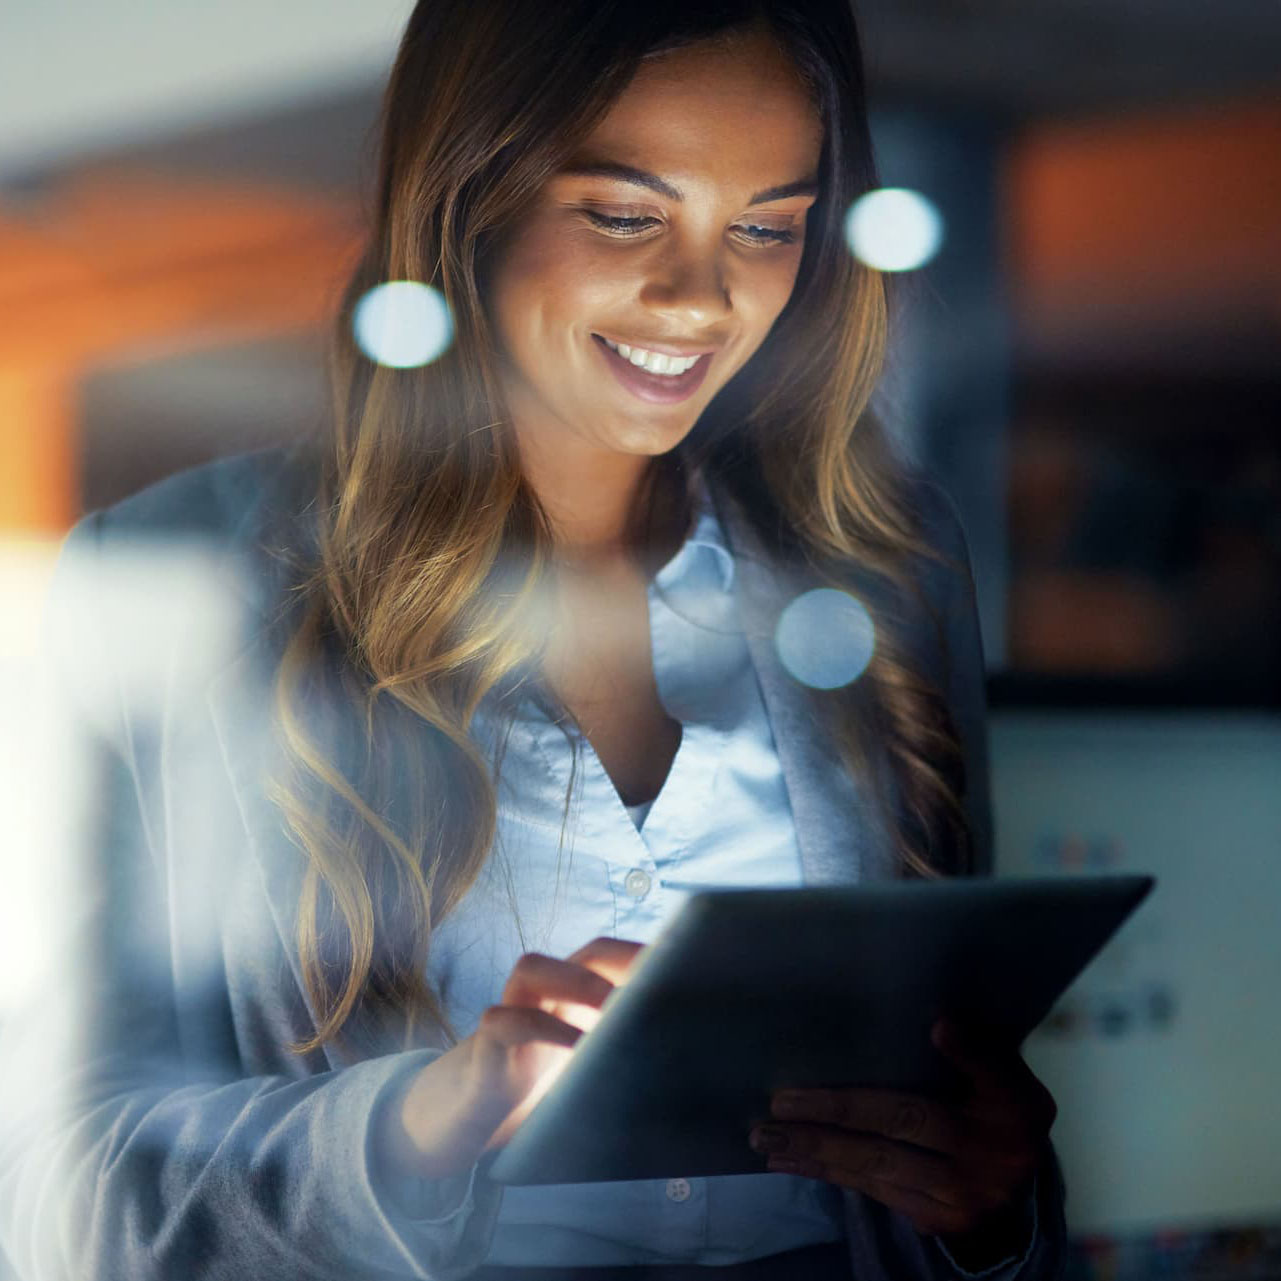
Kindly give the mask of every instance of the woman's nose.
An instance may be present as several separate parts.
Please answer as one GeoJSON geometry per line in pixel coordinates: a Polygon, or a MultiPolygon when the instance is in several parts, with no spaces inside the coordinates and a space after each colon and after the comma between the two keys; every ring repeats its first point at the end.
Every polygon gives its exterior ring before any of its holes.
{"type": "Polygon", "coordinates": [[[642,291],[641,299],[652,311],[669,313],[683,329],[695,331],[706,329],[729,314],[733,308],[729,284],[721,257],[715,253],[673,250],[655,260],[650,274],[642,291]]]}

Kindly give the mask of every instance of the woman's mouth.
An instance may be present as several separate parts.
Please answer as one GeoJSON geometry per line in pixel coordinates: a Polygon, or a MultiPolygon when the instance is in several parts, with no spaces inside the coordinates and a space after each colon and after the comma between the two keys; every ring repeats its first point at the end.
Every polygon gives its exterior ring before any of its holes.
{"type": "MultiPolygon", "coordinates": [[[[712,358],[712,353],[705,353],[697,357],[691,367],[678,372],[659,372],[641,367],[623,355],[598,334],[591,335],[617,380],[629,391],[640,399],[653,403],[674,403],[685,399],[698,389],[705,377],[712,358]]],[[[651,354],[646,353],[646,359],[660,366],[680,365],[687,362],[671,357],[662,357],[656,361],[651,361],[651,354]]],[[[631,351],[633,358],[644,350],[634,347],[631,351]]]]}

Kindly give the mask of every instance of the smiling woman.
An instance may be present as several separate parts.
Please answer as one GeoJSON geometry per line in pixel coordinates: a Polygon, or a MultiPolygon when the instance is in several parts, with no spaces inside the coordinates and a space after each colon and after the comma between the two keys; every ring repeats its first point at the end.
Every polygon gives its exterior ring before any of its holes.
{"type": "Polygon", "coordinates": [[[82,983],[44,994],[0,1046],[0,1243],[35,1278],[637,1277],[843,1278],[1054,1278],[1064,1259],[1063,1191],[1048,1135],[1054,1104],[1011,1046],[941,1023],[934,1042],[973,1086],[953,1103],[854,1087],[790,1091],[750,1136],[759,1174],[504,1190],[486,1178],[487,1154],[504,1142],[633,961],[699,883],[776,886],[990,871],[982,664],[964,541],[949,505],[926,480],[897,470],[867,406],[882,362],[886,307],[882,279],[845,249],[844,215],[874,184],[856,27],[847,0],[421,0],[410,18],[385,98],[375,219],[334,326],[332,419],[315,442],[193,469],[76,525],[64,551],[50,617],[108,786],[92,854],[110,891],[94,897],[75,951],[82,983]],[[141,692],[114,665],[141,648],[108,585],[116,549],[181,533],[213,540],[243,577],[244,644],[200,674],[179,625],[141,692]],[[364,299],[393,281],[431,288],[447,302],[453,340],[427,365],[375,364],[352,333],[364,299]]]}
{"type": "MultiPolygon", "coordinates": [[[[495,321],[507,360],[506,394],[526,465],[533,465],[540,498],[556,511],[572,513],[593,459],[607,453],[616,459],[615,502],[626,502],[652,456],[668,452],[686,437],[704,410],[759,349],[792,294],[804,249],[806,214],[817,197],[823,122],[812,95],[774,36],[759,27],[736,38],[650,57],[568,161],[545,183],[530,213],[498,254],[493,281],[495,321]],[[538,464],[550,452],[555,472],[538,464]]],[[[621,522],[621,507],[600,516],[611,524],[579,532],[584,539],[609,538],[621,522]]]]}

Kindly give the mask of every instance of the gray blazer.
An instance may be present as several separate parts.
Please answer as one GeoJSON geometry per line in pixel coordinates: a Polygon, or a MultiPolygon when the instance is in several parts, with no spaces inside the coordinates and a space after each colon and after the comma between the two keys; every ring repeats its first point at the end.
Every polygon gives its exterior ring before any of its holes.
{"type": "MultiPolygon", "coordinates": [[[[21,1278],[115,1281],[462,1277],[483,1257],[501,1193],[482,1177],[444,1195],[445,1213],[412,1212],[371,1160],[370,1138],[379,1108],[440,1049],[393,1051],[352,1061],[333,1048],[298,1057],[287,1046],[313,1033],[293,940],[303,861],[262,788],[269,744],[262,708],[281,637],[282,569],[262,546],[304,502],[294,451],[266,450],[191,469],[78,522],[63,547],[48,608],[47,645],[82,735],[95,798],[70,881],[80,889],[57,948],[67,967],[43,986],[41,999],[0,1029],[0,1243],[21,1278]],[[214,595],[191,596],[189,571],[112,572],[142,542],[167,551],[180,546],[199,554],[214,595]]],[[[891,852],[860,815],[860,798],[770,643],[780,611],[806,584],[772,566],[735,503],[713,494],[739,563],[736,588],[789,792],[807,882],[836,884],[892,875],[891,852]]],[[[925,594],[943,621],[942,633],[921,621],[919,662],[950,699],[967,754],[970,811],[983,871],[991,870],[982,663],[963,538],[951,507],[929,486],[919,491],[931,538],[961,569],[925,568],[925,594]]],[[[963,1274],[904,1218],[859,1194],[845,1194],[853,1271],[860,1281],[953,1278],[963,1274]]],[[[1059,1277],[1064,1259],[1063,1185],[1052,1149],[1037,1179],[1037,1230],[1027,1257],[990,1274],[1004,1281],[1059,1277]]]]}

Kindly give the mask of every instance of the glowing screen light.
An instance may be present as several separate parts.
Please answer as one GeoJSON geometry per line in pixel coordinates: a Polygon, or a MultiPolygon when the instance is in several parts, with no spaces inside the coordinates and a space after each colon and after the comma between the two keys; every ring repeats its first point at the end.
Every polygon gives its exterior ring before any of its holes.
{"type": "Polygon", "coordinates": [[[775,633],[776,650],[783,666],[796,680],[812,688],[831,689],[850,684],[864,672],[873,655],[875,647],[875,629],[868,610],[858,599],[844,591],[823,588],[806,592],[789,604],[780,617],[775,633]]]}
{"type": "Polygon", "coordinates": [[[443,296],[430,286],[414,281],[393,281],[378,285],[367,292],[356,306],[353,317],[353,328],[356,342],[368,358],[378,364],[395,368],[408,368],[422,366],[438,358],[450,343],[453,331],[452,317],[443,296]]]}
{"type": "Polygon", "coordinates": [[[867,193],[850,207],[845,220],[845,232],[848,247],[861,261],[878,270],[888,272],[904,272],[920,269],[936,255],[943,241],[944,227],[942,216],[934,204],[921,194],[905,188],[884,188],[867,193]]]}

